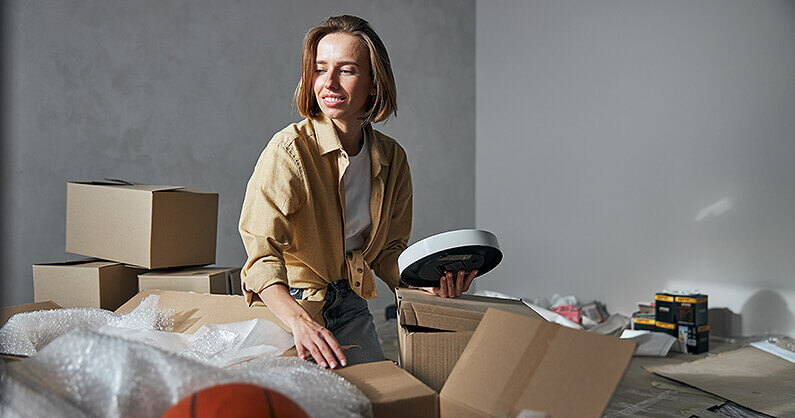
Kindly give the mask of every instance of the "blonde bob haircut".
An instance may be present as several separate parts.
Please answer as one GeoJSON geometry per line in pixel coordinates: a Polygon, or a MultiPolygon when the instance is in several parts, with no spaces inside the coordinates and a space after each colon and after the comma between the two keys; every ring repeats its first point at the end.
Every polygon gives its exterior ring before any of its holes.
{"type": "Polygon", "coordinates": [[[305,35],[303,43],[302,64],[302,75],[295,92],[295,100],[297,109],[302,116],[312,119],[316,118],[322,113],[314,94],[313,88],[315,69],[315,61],[318,43],[324,36],[334,33],[347,33],[356,37],[368,48],[371,80],[375,87],[376,93],[369,97],[365,105],[365,114],[363,124],[384,121],[397,112],[396,93],[396,88],[389,57],[385,46],[379,37],[367,21],[358,17],[347,15],[329,17],[320,25],[313,28],[305,35]]]}

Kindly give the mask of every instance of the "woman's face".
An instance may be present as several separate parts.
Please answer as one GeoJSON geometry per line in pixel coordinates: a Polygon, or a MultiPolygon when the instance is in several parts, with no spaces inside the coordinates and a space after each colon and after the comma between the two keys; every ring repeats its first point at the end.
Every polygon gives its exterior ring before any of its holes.
{"type": "Polygon", "coordinates": [[[355,122],[359,123],[365,112],[364,108],[369,95],[376,93],[371,81],[368,50],[356,36],[345,33],[334,33],[325,36],[318,42],[315,60],[315,68],[313,88],[316,99],[322,112],[330,119],[347,124],[355,122]]]}

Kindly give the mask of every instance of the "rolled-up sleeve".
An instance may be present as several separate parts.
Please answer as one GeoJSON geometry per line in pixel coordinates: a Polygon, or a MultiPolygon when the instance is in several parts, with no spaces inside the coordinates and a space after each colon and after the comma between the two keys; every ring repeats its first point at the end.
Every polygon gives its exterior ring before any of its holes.
{"type": "Polygon", "coordinates": [[[387,283],[392,290],[401,285],[397,258],[407,248],[407,244],[410,237],[412,224],[413,194],[411,175],[407,161],[404,156],[400,165],[398,180],[395,191],[390,223],[387,235],[386,243],[372,263],[372,267],[377,276],[387,283]]]}
{"type": "Polygon", "coordinates": [[[260,156],[247,186],[239,223],[239,231],[248,257],[241,272],[244,294],[249,305],[260,299],[258,294],[271,285],[278,283],[288,284],[287,272],[283,252],[293,244],[293,226],[290,220],[291,215],[298,210],[305,199],[305,180],[294,142],[286,138],[276,136],[269,143],[260,156]]]}

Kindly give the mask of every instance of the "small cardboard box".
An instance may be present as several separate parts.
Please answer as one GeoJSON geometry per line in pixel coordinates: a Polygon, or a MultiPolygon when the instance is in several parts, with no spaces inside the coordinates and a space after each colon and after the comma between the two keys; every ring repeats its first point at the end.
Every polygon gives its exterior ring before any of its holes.
{"type": "Polygon", "coordinates": [[[676,321],[677,325],[702,326],[708,324],[708,296],[700,294],[676,296],[674,300],[674,306],[676,321]]]}
{"type": "Polygon", "coordinates": [[[240,286],[240,269],[225,267],[199,267],[201,268],[178,269],[174,270],[152,271],[138,276],[139,284],[139,290],[156,289],[164,290],[187,291],[199,293],[228,294],[240,294],[235,292],[240,286]]]}
{"type": "Polygon", "coordinates": [[[120,263],[93,259],[81,260],[33,265],[34,302],[52,301],[65,308],[90,307],[114,310],[135,295],[138,291],[138,275],[147,270],[129,266],[120,263]]]}
{"type": "Polygon", "coordinates": [[[215,263],[218,203],[218,194],[171,186],[136,185],[98,182],[69,182],[67,190],[66,251],[73,253],[145,267],[150,269],[211,264],[215,263]]]}
{"type": "Polygon", "coordinates": [[[676,319],[674,305],[674,295],[672,294],[661,292],[655,293],[655,320],[667,324],[676,324],[676,319]]]}
{"type": "Polygon", "coordinates": [[[400,368],[390,361],[368,363],[351,366],[333,370],[333,371],[353,384],[365,394],[372,404],[374,418],[397,418],[401,417],[432,418],[438,417],[438,394],[406,371],[400,368]]]}
{"type": "Polygon", "coordinates": [[[707,352],[709,348],[709,325],[696,326],[692,325],[678,325],[678,339],[683,342],[687,353],[696,354],[707,352]]]}
{"type": "Polygon", "coordinates": [[[435,390],[439,391],[458,360],[459,356],[466,346],[487,309],[494,308],[535,318],[543,318],[520,300],[502,299],[489,297],[466,295],[459,298],[441,298],[420,290],[399,288],[396,290],[398,305],[398,320],[399,354],[400,366],[435,390]]]}

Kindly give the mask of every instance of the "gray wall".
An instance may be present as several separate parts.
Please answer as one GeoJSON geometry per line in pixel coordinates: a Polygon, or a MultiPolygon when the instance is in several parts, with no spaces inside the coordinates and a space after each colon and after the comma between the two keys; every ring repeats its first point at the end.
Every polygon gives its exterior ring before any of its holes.
{"type": "Polygon", "coordinates": [[[497,232],[506,255],[502,265],[479,282],[479,286],[522,296],[550,297],[554,292],[605,301],[611,311],[633,313],[636,301],[649,301],[654,292],[666,289],[698,289],[710,295],[710,307],[724,307],[742,316],[740,333],[795,333],[795,1],[742,1],[708,0],[642,1],[629,0],[577,1],[477,1],[476,225],[497,232]]]}
{"type": "MultiPolygon", "coordinates": [[[[473,1],[339,1],[335,2],[283,1],[26,1],[5,1],[8,24],[4,55],[8,66],[3,75],[8,87],[2,98],[10,125],[4,128],[6,152],[2,154],[3,202],[2,276],[6,281],[1,290],[4,305],[32,301],[31,264],[71,258],[64,250],[66,181],[114,177],[149,183],[188,185],[220,193],[217,264],[240,266],[246,258],[236,227],[245,186],[260,151],[275,132],[299,118],[290,100],[299,77],[300,49],[303,33],[328,16],[346,13],[368,18],[389,48],[398,87],[399,117],[375,127],[396,138],[407,151],[415,183],[413,240],[448,229],[474,226],[474,67],[475,7],[473,1]]],[[[391,294],[382,287],[379,307],[391,301],[391,294]]]]}

